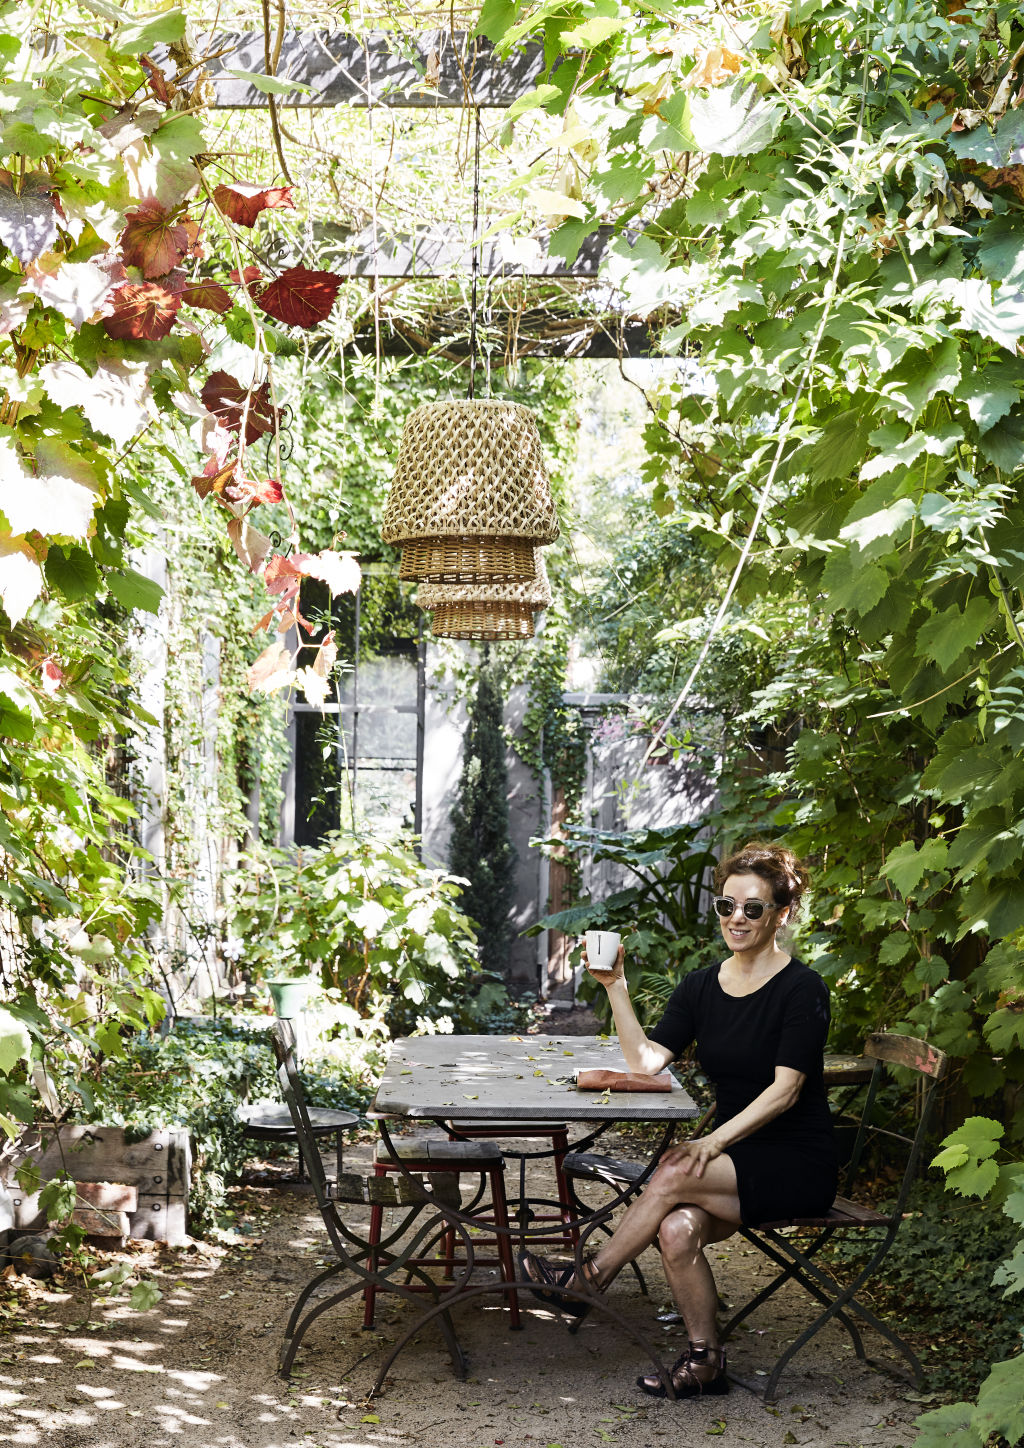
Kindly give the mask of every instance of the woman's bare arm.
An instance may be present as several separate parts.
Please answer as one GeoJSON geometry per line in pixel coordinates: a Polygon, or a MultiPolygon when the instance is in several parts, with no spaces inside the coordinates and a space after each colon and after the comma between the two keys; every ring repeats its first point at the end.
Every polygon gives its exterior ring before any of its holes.
{"type": "Polygon", "coordinates": [[[707,1135],[671,1148],[661,1160],[678,1165],[700,1178],[707,1163],[721,1154],[728,1147],[752,1134],[795,1104],[806,1079],[806,1074],[790,1067],[776,1066],[774,1081],[740,1112],[707,1135]]]}
{"type": "Polygon", "coordinates": [[[636,1016],[629,994],[624,972],[625,947],[620,946],[615,964],[610,971],[591,970],[584,949],[583,962],[593,977],[606,988],[611,1006],[615,1028],[626,1063],[630,1071],[655,1074],[674,1059],[674,1054],[667,1048],[648,1039],[636,1016]]]}

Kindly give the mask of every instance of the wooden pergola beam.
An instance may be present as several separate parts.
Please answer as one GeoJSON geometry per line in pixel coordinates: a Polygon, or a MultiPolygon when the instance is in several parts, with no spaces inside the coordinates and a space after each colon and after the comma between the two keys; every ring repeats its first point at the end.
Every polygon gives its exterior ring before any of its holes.
{"type": "MultiPolygon", "coordinates": [[[[660,331],[642,320],[613,316],[583,318],[554,315],[539,307],[515,315],[496,313],[489,318],[487,333],[492,340],[490,354],[492,368],[502,368],[514,360],[530,358],[601,359],[656,357],[665,355],[660,344],[660,331]],[[496,334],[502,340],[499,346],[492,345],[496,334]]],[[[431,315],[409,323],[394,317],[382,318],[379,333],[380,355],[400,357],[436,355],[460,362],[469,358],[469,318],[461,313],[442,319],[431,315]]],[[[376,353],[378,334],[371,322],[354,335],[353,347],[370,355],[376,353]]],[[[478,358],[481,369],[488,342],[478,343],[478,358]]]]}
{"type": "MultiPolygon", "coordinates": [[[[276,78],[310,88],[277,96],[280,105],[308,108],[377,104],[396,108],[441,109],[476,107],[503,109],[535,86],[545,69],[542,45],[533,42],[504,59],[498,57],[490,41],[467,32],[436,29],[408,35],[379,31],[360,36],[342,31],[318,30],[286,32],[276,70],[276,78]]],[[[266,108],[268,97],[249,81],[226,73],[233,70],[259,75],[266,73],[265,40],[262,31],[219,31],[201,36],[195,51],[212,57],[205,65],[213,85],[215,107],[239,109],[266,108]]],[[[174,61],[161,61],[167,75],[174,77],[174,61]]]]}

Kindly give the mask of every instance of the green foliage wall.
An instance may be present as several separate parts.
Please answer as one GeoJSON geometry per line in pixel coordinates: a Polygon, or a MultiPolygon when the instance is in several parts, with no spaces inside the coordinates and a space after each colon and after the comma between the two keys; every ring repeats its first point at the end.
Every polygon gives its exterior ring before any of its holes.
{"type": "Polygon", "coordinates": [[[457,798],[451,812],[452,830],[448,864],[453,874],[468,880],[463,899],[464,910],[479,926],[478,946],[481,965],[498,973],[506,968],[512,930],[510,916],[515,894],[515,852],[509,835],[508,787],[502,694],[496,670],[485,663],[479,672],[475,694],[470,704],[468,725],[463,742],[463,761],[457,798]]]}
{"type": "MultiPolygon", "coordinates": [[[[1024,829],[1024,508],[1020,486],[1024,412],[1024,180],[1020,67],[1024,32],[1016,5],[806,4],[734,14],[686,1],[636,14],[627,5],[532,7],[517,0],[489,0],[480,27],[496,40],[543,33],[548,61],[565,54],[530,98],[565,121],[569,137],[518,185],[524,222],[553,188],[565,197],[552,247],[566,258],[602,222],[619,230],[604,271],[630,308],[672,312],[664,341],[688,363],[652,388],[646,474],[655,510],[685,527],[719,571],[720,585],[696,615],[704,625],[670,634],[688,671],[712,626],[741,620],[763,631],[751,679],[706,664],[695,693],[732,701],[725,737],[723,843],[756,828],[780,834],[819,865],[814,946],[854,1035],[870,1022],[919,1029],[961,1059],[961,1091],[999,1113],[1024,1077],[1024,889],[1018,868],[1024,829]],[[755,729],[775,728],[786,750],[753,778],[745,746],[755,729]]],[[[986,1416],[985,1427],[1015,1437],[1010,1421],[986,1416]]],[[[1024,1112],[1013,1112],[1007,1136],[1024,1137],[1024,1112]]]]}

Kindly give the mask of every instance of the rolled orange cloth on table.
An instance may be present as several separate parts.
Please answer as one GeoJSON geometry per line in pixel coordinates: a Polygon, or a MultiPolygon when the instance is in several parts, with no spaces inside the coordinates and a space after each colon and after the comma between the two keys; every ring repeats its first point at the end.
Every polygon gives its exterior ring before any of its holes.
{"type": "Polygon", "coordinates": [[[576,1086],[578,1090],[636,1092],[670,1092],[672,1088],[672,1078],[668,1070],[656,1075],[625,1072],[607,1069],[579,1070],[576,1076],[576,1086]]]}

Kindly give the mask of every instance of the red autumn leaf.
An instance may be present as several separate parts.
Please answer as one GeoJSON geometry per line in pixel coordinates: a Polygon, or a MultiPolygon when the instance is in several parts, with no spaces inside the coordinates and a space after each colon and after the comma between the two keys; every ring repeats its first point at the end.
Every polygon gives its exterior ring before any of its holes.
{"type": "Polygon", "coordinates": [[[302,267],[288,268],[255,297],[257,305],[270,316],[286,324],[309,329],[325,321],[334,304],[343,279],[329,272],[312,270],[302,267]]]}
{"type": "Polygon", "coordinates": [[[308,557],[306,567],[308,574],[326,583],[332,595],[336,596],[346,592],[357,592],[361,583],[361,572],[353,552],[339,553],[333,550],[323,550],[319,554],[308,557]]]}
{"type": "Polygon", "coordinates": [[[266,188],[236,183],[232,185],[219,185],[214,192],[214,200],[221,211],[231,222],[251,228],[262,211],[268,209],[289,208],[294,209],[293,188],[289,186],[266,188]]]}
{"type": "Polygon", "coordinates": [[[181,303],[181,297],[154,282],[124,285],[113,293],[111,300],[113,308],[112,313],[102,319],[102,324],[108,335],[118,339],[156,340],[169,335],[181,303]]]}
{"type": "Polygon", "coordinates": [[[269,560],[264,575],[264,580],[269,593],[287,595],[287,591],[298,585],[298,580],[307,575],[308,554],[296,554],[289,557],[276,555],[269,560]]]}
{"type": "Polygon", "coordinates": [[[209,377],[200,394],[203,405],[231,431],[240,430],[247,397],[249,401],[246,419],[246,443],[250,444],[265,433],[276,431],[276,420],[268,382],[250,392],[232,376],[224,371],[216,371],[209,377]]]}
{"type": "Polygon", "coordinates": [[[199,223],[193,218],[187,215],[181,218],[181,223],[185,230],[188,243],[187,257],[201,259],[205,256],[205,250],[200,241],[202,229],[199,223]]]}
{"type": "Polygon", "coordinates": [[[229,293],[221,284],[211,281],[203,281],[185,287],[182,292],[182,301],[191,306],[221,314],[231,309],[233,301],[229,293]]]}
{"type": "Polygon", "coordinates": [[[264,503],[276,503],[282,500],[284,492],[278,479],[259,480],[246,478],[238,473],[234,481],[223,489],[224,498],[233,505],[243,505],[245,513],[264,503]]]}
{"type": "Polygon", "coordinates": [[[41,667],[41,677],[42,687],[45,693],[52,696],[58,691],[64,682],[65,676],[57,660],[53,656],[49,656],[43,660],[41,667]]]}
{"type": "Polygon", "coordinates": [[[184,226],[172,220],[167,210],[154,201],[144,201],[137,210],[129,215],[121,241],[121,251],[126,264],[139,267],[145,278],[161,277],[172,270],[186,255],[189,245],[188,234],[184,226]]]}
{"type": "Polygon", "coordinates": [[[283,642],[276,640],[264,650],[250,667],[247,676],[250,689],[270,692],[289,683],[294,676],[293,667],[293,659],[290,651],[283,642]]]}
{"type": "Polygon", "coordinates": [[[236,268],[231,269],[229,276],[232,281],[246,285],[261,278],[262,274],[259,266],[251,265],[246,267],[240,275],[236,268]]]}
{"type": "Polygon", "coordinates": [[[277,607],[281,615],[279,628],[284,629],[300,624],[309,633],[313,633],[313,626],[300,614],[298,601],[301,579],[309,575],[310,554],[294,554],[289,557],[276,555],[269,560],[263,574],[268,593],[279,596],[277,607]]]}
{"type": "Polygon", "coordinates": [[[164,104],[168,103],[176,91],[176,87],[170,83],[149,56],[143,55],[138,58],[139,64],[144,70],[147,76],[150,89],[157,100],[164,104]]]}
{"type": "Polygon", "coordinates": [[[236,460],[226,463],[221,462],[215,457],[211,457],[205,466],[202,474],[192,476],[191,481],[200,498],[204,499],[212,493],[221,494],[235,476],[239,466],[236,460]]]}
{"type": "Polygon", "coordinates": [[[283,489],[279,480],[275,478],[267,478],[259,482],[254,482],[253,505],[277,503],[283,501],[283,489]]]}
{"type": "Polygon", "coordinates": [[[327,679],[337,660],[338,649],[333,630],[330,630],[320,644],[312,665],[313,670],[321,677],[327,679]]]}

